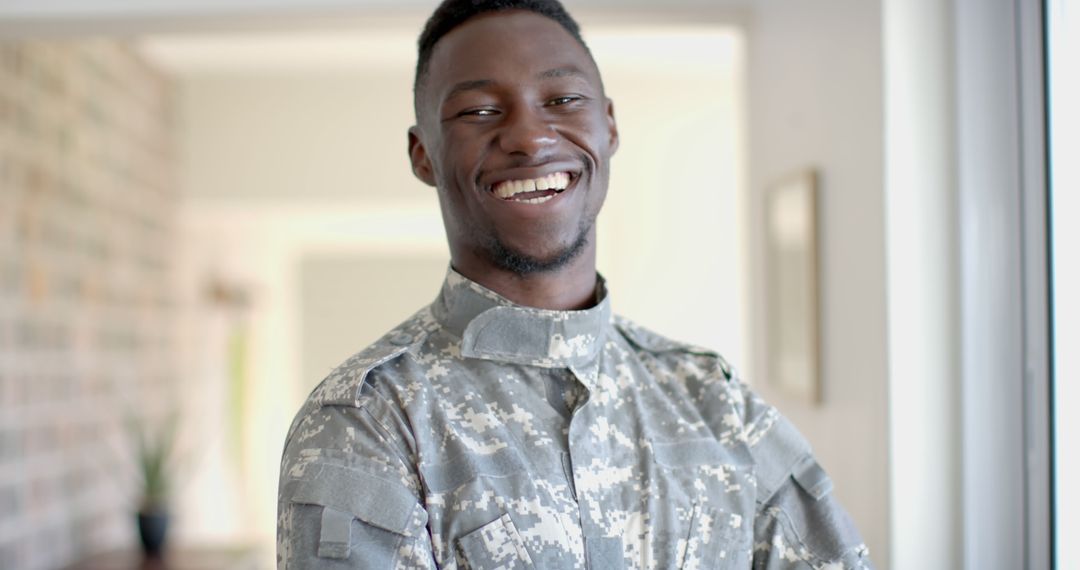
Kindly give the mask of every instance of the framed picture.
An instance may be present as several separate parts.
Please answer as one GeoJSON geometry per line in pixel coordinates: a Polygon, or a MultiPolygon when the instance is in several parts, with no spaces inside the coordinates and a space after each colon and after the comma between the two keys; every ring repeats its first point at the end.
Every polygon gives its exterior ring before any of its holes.
{"type": "Polygon", "coordinates": [[[807,169],[791,176],[769,188],[766,197],[766,305],[767,379],[787,394],[806,402],[816,404],[822,401],[819,354],[818,200],[818,175],[813,169],[807,169]]]}

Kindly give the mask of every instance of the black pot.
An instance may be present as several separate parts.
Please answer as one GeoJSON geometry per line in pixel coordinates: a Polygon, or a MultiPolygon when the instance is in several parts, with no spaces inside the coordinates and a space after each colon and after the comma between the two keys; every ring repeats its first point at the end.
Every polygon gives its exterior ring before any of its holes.
{"type": "Polygon", "coordinates": [[[142,512],[138,513],[138,523],[139,533],[144,552],[148,556],[156,556],[160,555],[164,548],[166,540],[169,520],[169,513],[162,511],[155,511],[151,512],[142,512]]]}

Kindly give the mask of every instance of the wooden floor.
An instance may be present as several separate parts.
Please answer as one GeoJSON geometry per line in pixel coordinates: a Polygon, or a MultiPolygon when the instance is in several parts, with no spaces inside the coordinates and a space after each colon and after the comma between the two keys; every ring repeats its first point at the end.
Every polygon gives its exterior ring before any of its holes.
{"type": "Polygon", "coordinates": [[[146,558],[140,550],[111,551],[95,555],[67,568],[69,570],[269,570],[260,566],[256,554],[256,550],[252,548],[223,548],[207,549],[180,548],[168,551],[160,558],[146,558]]]}

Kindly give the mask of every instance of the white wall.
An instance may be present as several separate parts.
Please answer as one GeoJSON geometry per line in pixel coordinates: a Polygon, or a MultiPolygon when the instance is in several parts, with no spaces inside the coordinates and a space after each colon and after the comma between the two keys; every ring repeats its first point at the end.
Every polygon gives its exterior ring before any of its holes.
{"type": "Polygon", "coordinates": [[[301,344],[299,348],[301,363],[300,383],[307,386],[322,379],[349,356],[378,339],[424,304],[434,298],[446,271],[446,252],[434,251],[427,255],[409,254],[342,252],[314,252],[302,254],[294,271],[299,282],[300,334],[296,335],[301,344]]]}
{"type": "Polygon", "coordinates": [[[759,379],[754,386],[798,426],[835,482],[837,496],[856,520],[878,567],[888,568],[888,504],[884,233],[882,61],[880,3],[857,0],[823,0],[811,3],[764,0],[755,4],[750,22],[748,46],[749,98],[749,176],[752,241],[754,323],[763,322],[763,270],[762,199],[765,188],[799,168],[814,167],[820,171],[820,243],[822,371],[825,403],[816,406],[787,398],[757,373],[764,370],[764,329],[754,331],[756,354],[751,376],[759,379]]]}
{"type": "Polygon", "coordinates": [[[192,167],[184,172],[188,196],[196,200],[231,200],[377,203],[406,202],[433,206],[435,192],[413,179],[405,150],[407,122],[412,112],[410,75],[402,72],[365,71],[303,72],[292,73],[276,71],[235,75],[209,74],[181,83],[181,96],[194,115],[186,115],[184,127],[192,138],[185,151],[192,167]]]}
{"type": "Polygon", "coordinates": [[[594,28],[586,36],[602,70],[608,94],[614,101],[621,142],[613,163],[608,200],[598,222],[598,266],[612,287],[614,310],[666,335],[721,351],[733,364],[746,361],[744,294],[745,287],[742,195],[744,184],[744,117],[741,99],[744,88],[744,41],[732,29],[703,27],[614,29],[594,28]]]}

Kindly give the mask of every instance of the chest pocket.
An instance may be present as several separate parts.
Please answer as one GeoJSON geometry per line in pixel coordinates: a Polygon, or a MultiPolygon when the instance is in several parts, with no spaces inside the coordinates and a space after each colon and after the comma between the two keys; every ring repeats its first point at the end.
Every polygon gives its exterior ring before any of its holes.
{"type": "Polygon", "coordinates": [[[721,569],[749,569],[751,555],[755,493],[752,469],[739,455],[713,439],[705,438],[694,440],[652,443],[653,454],[665,499],[671,502],[679,512],[689,513],[689,523],[683,527],[686,546],[676,567],[688,570],[721,569]]]}
{"type": "Polygon", "coordinates": [[[697,569],[740,570],[750,568],[750,542],[735,528],[731,526],[732,515],[698,502],[691,509],[691,521],[686,550],[680,567],[684,570],[697,569]]]}
{"type": "Polygon", "coordinates": [[[495,520],[457,539],[456,544],[456,552],[459,567],[468,570],[524,570],[534,568],[531,557],[509,514],[504,514],[495,520]]]}

